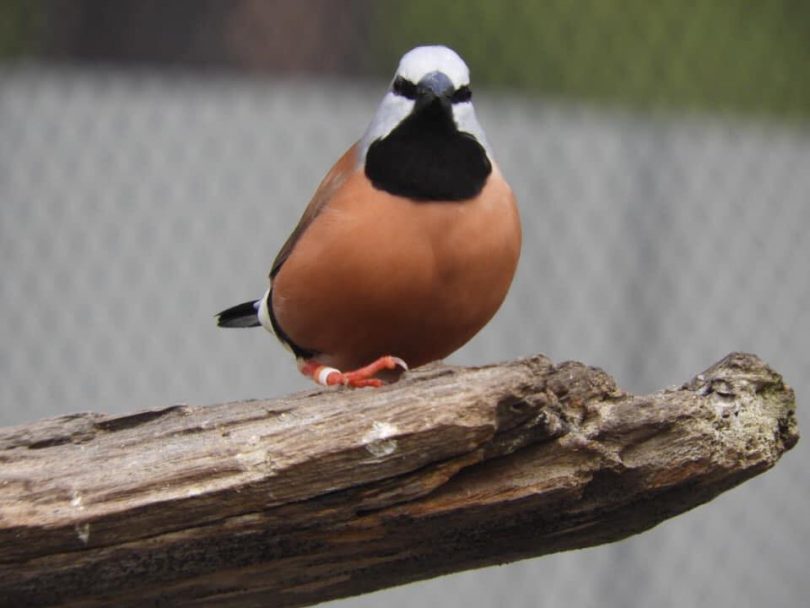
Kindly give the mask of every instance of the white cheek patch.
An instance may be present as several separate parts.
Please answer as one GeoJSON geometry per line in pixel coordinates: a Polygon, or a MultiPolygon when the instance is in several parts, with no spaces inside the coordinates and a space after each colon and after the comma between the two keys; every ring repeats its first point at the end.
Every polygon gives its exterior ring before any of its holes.
{"type": "Polygon", "coordinates": [[[358,156],[359,165],[364,164],[367,151],[370,146],[375,140],[384,138],[409,115],[413,108],[414,101],[395,94],[390,91],[384,96],[369,126],[361,139],[360,152],[358,156]]]}
{"type": "Polygon", "coordinates": [[[323,366],[320,370],[317,375],[316,382],[324,386],[328,386],[328,377],[333,373],[341,374],[340,370],[330,367],[323,366]]]}
{"type": "Polygon", "coordinates": [[[471,101],[453,104],[452,108],[454,120],[459,131],[469,133],[474,136],[479,143],[483,146],[487,154],[491,158],[491,151],[483,129],[477,119],[473,105],[471,101]]]}

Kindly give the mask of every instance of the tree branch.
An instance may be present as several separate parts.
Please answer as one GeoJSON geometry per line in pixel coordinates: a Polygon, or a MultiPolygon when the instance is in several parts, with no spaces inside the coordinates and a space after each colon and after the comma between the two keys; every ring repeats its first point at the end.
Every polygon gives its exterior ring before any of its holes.
{"type": "Polygon", "coordinates": [[[394,385],[375,390],[318,390],[272,401],[259,400],[202,407],[176,406],[124,416],[78,414],[0,430],[0,595],[11,605],[127,606],[161,602],[175,606],[301,606],[461,570],[613,541],[635,534],[702,503],[770,467],[798,441],[793,391],[754,355],[732,354],[684,385],[647,396],[626,395],[605,372],[576,363],[553,364],[543,356],[478,368],[429,367],[414,371],[394,385]]]}

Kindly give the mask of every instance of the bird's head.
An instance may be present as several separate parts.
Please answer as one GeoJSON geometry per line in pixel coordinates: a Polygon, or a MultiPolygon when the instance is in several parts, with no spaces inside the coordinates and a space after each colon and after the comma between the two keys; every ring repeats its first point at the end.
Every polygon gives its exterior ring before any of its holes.
{"type": "Polygon", "coordinates": [[[469,85],[469,71],[463,60],[452,50],[443,46],[426,46],[416,48],[407,53],[401,60],[391,86],[391,92],[396,96],[400,96],[413,101],[415,107],[436,102],[448,107],[455,103],[465,103],[471,100],[469,85]]]}
{"type": "Polygon", "coordinates": [[[370,144],[385,138],[408,118],[422,112],[441,111],[449,117],[457,130],[473,136],[485,149],[489,149],[483,131],[476,118],[472,103],[469,69],[461,57],[447,46],[433,45],[416,47],[402,57],[390,86],[378,108],[361,142],[361,158],[364,158],[370,144]]]}

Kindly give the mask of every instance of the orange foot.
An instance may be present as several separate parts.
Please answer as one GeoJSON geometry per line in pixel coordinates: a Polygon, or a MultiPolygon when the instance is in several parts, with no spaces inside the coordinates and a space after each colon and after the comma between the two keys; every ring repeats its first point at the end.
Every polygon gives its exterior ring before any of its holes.
{"type": "Polygon", "coordinates": [[[342,372],[337,369],[322,365],[313,359],[305,360],[299,363],[299,368],[302,373],[311,378],[316,382],[325,386],[342,385],[355,388],[370,387],[380,387],[385,383],[374,375],[384,370],[393,370],[399,367],[407,371],[408,367],[404,360],[398,357],[388,355],[379,358],[367,366],[348,372],[342,372]]]}

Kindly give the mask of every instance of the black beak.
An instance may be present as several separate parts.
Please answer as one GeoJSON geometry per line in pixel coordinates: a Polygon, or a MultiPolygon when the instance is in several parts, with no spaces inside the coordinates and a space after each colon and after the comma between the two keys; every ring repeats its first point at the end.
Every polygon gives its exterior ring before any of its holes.
{"type": "Polygon", "coordinates": [[[439,71],[434,71],[424,76],[417,85],[416,90],[416,103],[417,107],[423,107],[429,105],[437,100],[444,106],[449,106],[451,97],[454,91],[454,87],[448,76],[439,71]]]}

